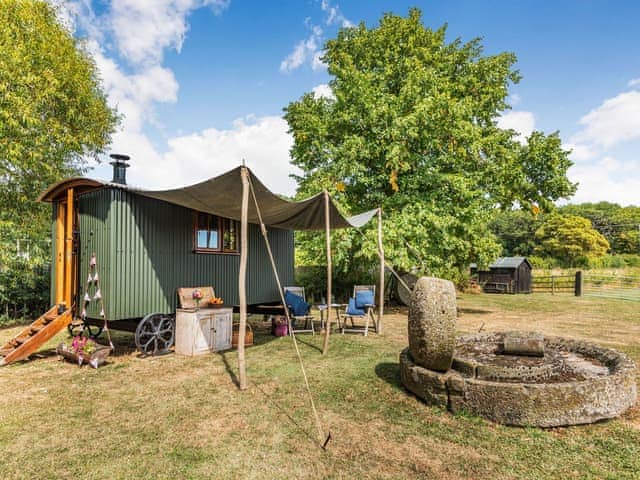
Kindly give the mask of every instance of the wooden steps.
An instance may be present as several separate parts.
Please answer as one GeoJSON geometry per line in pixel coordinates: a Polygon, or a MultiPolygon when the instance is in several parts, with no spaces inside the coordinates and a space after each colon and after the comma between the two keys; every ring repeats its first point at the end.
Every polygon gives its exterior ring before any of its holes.
{"type": "Polygon", "coordinates": [[[6,365],[15,361],[24,359],[36,351],[46,342],[67,326],[72,320],[71,310],[66,310],[62,313],[58,315],[58,307],[54,306],[50,310],[40,317],[3,345],[0,349],[0,354],[3,358],[0,361],[0,366],[6,365]]]}

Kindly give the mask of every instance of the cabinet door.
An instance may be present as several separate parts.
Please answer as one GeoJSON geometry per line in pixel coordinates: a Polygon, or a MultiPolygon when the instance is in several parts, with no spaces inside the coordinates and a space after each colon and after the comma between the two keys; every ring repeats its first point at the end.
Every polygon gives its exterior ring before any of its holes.
{"type": "Polygon", "coordinates": [[[217,351],[226,350],[231,348],[232,322],[232,313],[220,313],[215,315],[214,320],[215,327],[214,334],[214,350],[217,351]]]}
{"type": "Polygon", "coordinates": [[[198,314],[196,326],[194,334],[194,342],[193,353],[196,354],[210,351],[211,347],[213,319],[213,316],[209,314],[198,314]]]}

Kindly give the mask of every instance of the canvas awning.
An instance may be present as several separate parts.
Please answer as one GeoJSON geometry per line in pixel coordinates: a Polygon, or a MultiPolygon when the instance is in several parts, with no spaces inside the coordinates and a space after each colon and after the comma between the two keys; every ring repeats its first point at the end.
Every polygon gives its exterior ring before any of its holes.
{"type": "MultiPolygon", "coordinates": [[[[190,186],[174,189],[157,191],[140,189],[129,186],[94,180],[77,178],[64,180],[53,185],[39,197],[40,201],[52,201],[56,196],[56,192],[61,192],[85,179],[84,189],[98,188],[106,186],[125,189],[140,195],[164,201],[191,209],[235,220],[241,220],[241,205],[239,200],[242,194],[241,167],[237,167],[221,175],[190,186]]],[[[272,192],[248,169],[250,179],[265,225],[278,228],[293,230],[325,230],[324,195],[320,193],[303,201],[295,202],[286,200],[272,192]]],[[[344,217],[331,200],[330,205],[330,229],[354,227],[361,227],[370,221],[376,214],[376,209],[351,217],[344,217]]],[[[248,221],[254,224],[260,224],[253,199],[249,204],[248,221]]]]}

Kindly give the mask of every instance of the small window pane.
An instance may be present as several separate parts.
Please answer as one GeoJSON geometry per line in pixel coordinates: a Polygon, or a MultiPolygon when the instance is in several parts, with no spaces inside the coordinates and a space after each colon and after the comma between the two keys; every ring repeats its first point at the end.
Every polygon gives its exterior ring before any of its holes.
{"type": "Polygon", "coordinates": [[[218,231],[216,230],[210,230],[209,233],[209,241],[208,248],[213,249],[217,249],[219,248],[218,237],[218,231]]]}
{"type": "Polygon", "coordinates": [[[197,248],[208,248],[208,230],[198,230],[197,233],[197,248]]]}

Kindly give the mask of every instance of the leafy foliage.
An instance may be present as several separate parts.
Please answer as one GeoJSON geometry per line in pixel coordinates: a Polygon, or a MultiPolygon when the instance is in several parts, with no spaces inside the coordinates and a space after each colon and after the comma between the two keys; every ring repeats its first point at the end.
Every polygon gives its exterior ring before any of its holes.
{"type": "Polygon", "coordinates": [[[612,252],[619,254],[640,254],[640,207],[634,206],[621,207],[617,204],[605,202],[587,203],[575,205],[567,205],[559,209],[560,212],[582,216],[591,220],[594,228],[600,232],[610,243],[612,252]]]}
{"type": "MultiPolygon", "coordinates": [[[[85,157],[98,154],[108,144],[118,119],[115,113],[107,106],[94,63],[76,39],[58,22],[54,7],[44,1],[26,0],[1,0],[0,5],[0,201],[4,207],[0,211],[0,245],[5,255],[0,260],[0,270],[5,274],[19,275],[23,270],[16,267],[15,245],[19,242],[31,245],[28,263],[33,268],[46,263],[49,255],[50,224],[50,206],[36,203],[37,195],[47,186],[62,177],[77,174],[85,170],[87,165],[85,157]]],[[[17,295],[22,287],[18,281],[11,289],[10,295],[17,295]]],[[[48,286],[38,300],[48,299],[48,286]]]]}
{"type": "Polygon", "coordinates": [[[556,214],[548,216],[535,234],[537,242],[536,253],[566,260],[567,265],[575,265],[577,260],[581,257],[596,257],[603,256],[609,248],[609,244],[605,237],[593,228],[590,220],[576,215],[560,215],[556,214]]]}
{"type": "MultiPolygon", "coordinates": [[[[553,200],[571,195],[576,188],[566,179],[566,170],[571,164],[557,134],[532,133],[525,145],[518,144],[515,131],[497,128],[496,119],[507,107],[508,87],[520,79],[513,67],[517,58],[511,53],[484,56],[480,40],[445,42],[446,27],[434,30],[423,27],[420,10],[412,9],[406,18],[386,13],[376,28],[368,29],[364,24],[340,30],[336,39],[327,42],[324,60],[333,79],[329,83],[336,98],[318,98],[309,93],[287,107],[285,116],[295,141],[291,151],[293,162],[304,172],[298,179],[300,197],[326,188],[349,212],[359,212],[382,205],[385,217],[385,248],[395,265],[404,269],[415,267],[436,275],[458,279],[473,260],[484,266],[495,258],[500,248],[487,226],[494,208],[510,208],[515,202],[527,208],[535,204],[548,208],[553,200]]],[[[364,239],[352,231],[335,234],[336,252],[347,252],[336,259],[338,271],[350,271],[357,266],[372,264],[376,253],[373,234],[364,239]]],[[[322,261],[322,243],[316,236],[300,235],[300,244],[309,262],[322,261]]]]}
{"type": "Polygon", "coordinates": [[[536,244],[535,237],[535,233],[542,223],[541,217],[535,216],[531,213],[520,210],[511,210],[509,211],[497,212],[495,216],[491,221],[490,226],[491,230],[495,234],[502,246],[502,254],[506,256],[529,256],[533,255],[536,244]]]}

